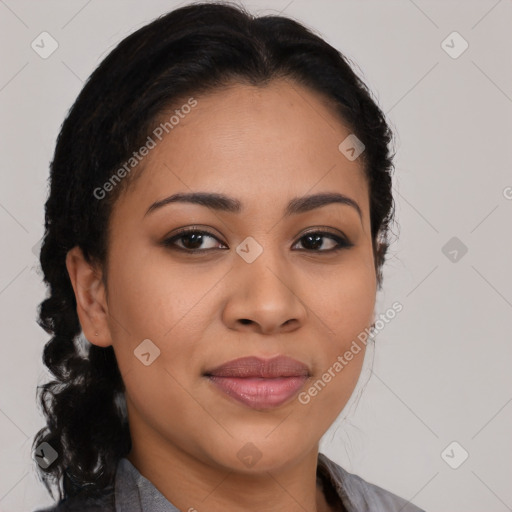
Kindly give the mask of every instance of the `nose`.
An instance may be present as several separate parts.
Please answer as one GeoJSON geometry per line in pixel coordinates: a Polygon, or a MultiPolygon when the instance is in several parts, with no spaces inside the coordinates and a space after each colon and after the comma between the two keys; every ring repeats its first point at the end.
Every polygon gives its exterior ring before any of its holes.
{"type": "Polygon", "coordinates": [[[293,268],[277,255],[272,254],[267,248],[254,262],[248,263],[241,258],[235,261],[234,267],[230,273],[229,294],[223,313],[223,320],[230,329],[255,332],[263,334],[275,334],[294,331],[305,323],[307,316],[307,308],[304,302],[304,296],[305,290],[301,288],[301,282],[293,268]]]}

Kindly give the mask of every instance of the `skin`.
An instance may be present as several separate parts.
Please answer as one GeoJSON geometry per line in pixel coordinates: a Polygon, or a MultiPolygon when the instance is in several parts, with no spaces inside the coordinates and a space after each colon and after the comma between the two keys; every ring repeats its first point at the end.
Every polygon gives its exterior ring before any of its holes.
{"type": "Polygon", "coordinates": [[[262,87],[237,84],[196,98],[199,104],[146,157],[142,174],[121,195],[112,212],[108,254],[108,287],[103,286],[101,267],[87,263],[77,246],[68,253],[66,262],[77,300],[77,310],[86,339],[101,347],[113,345],[126,388],[127,409],[133,444],[128,458],[179,510],[215,511],[331,511],[315,482],[319,441],[347,403],[358,381],[364,357],[364,348],[305,406],[296,399],[272,410],[254,410],[226,396],[201,375],[206,369],[242,356],[272,357],[283,353],[308,365],[313,373],[303,390],[316,381],[372,322],[376,295],[376,278],[370,229],[368,188],[360,158],[350,162],[337,148],[350,132],[320,95],[292,82],[280,79],[262,87]],[[145,215],[149,206],[173,193],[196,191],[219,192],[240,200],[244,208],[241,213],[221,212],[198,204],[173,203],[145,215]],[[339,192],[358,202],[363,218],[351,206],[335,203],[285,218],[282,211],[290,199],[320,192],[339,192]],[[161,244],[181,227],[198,226],[214,234],[196,245],[181,237],[175,244],[210,251],[192,255],[161,244]],[[354,246],[330,253],[337,242],[326,236],[318,247],[307,244],[303,234],[323,228],[340,237],[346,236],[354,246]],[[263,254],[249,264],[234,250],[249,235],[263,247],[263,254]],[[144,339],[149,339],[160,349],[160,356],[146,367],[133,353],[144,339]],[[236,454],[250,441],[262,455],[251,468],[243,464],[236,454]]]}

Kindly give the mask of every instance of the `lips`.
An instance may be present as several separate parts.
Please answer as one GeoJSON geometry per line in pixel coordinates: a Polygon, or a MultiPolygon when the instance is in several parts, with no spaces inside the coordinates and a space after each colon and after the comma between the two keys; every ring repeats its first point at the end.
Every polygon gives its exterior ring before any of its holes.
{"type": "Polygon", "coordinates": [[[241,378],[248,377],[273,378],[284,377],[300,377],[309,375],[309,370],[306,365],[296,360],[286,356],[277,356],[270,359],[264,359],[256,357],[246,357],[233,360],[205,372],[207,376],[228,377],[237,377],[241,378]]]}
{"type": "Polygon", "coordinates": [[[266,409],[279,406],[289,401],[303,386],[310,375],[309,367],[296,360],[286,356],[277,356],[270,359],[264,359],[256,357],[246,357],[230,361],[219,366],[205,371],[204,374],[217,389],[239,402],[256,409],[266,409]]]}

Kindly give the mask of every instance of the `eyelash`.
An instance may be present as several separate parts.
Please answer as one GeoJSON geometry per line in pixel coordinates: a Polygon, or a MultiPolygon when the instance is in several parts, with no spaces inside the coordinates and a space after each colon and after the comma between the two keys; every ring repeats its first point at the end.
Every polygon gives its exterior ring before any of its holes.
{"type": "MultiPolygon", "coordinates": [[[[188,228],[181,231],[177,234],[163,241],[162,245],[171,249],[180,251],[191,254],[209,252],[216,249],[215,248],[205,249],[188,249],[175,245],[175,241],[180,239],[189,234],[195,234],[206,235],[216,240],[220,243],[224,245],[217,237],[208,231],[192,228],[188,228]]],[[[311,231],[302,235],[294,245],[307,236],[312,235],[319,235],[323,238],[329,238],[333,240],[337,243],[337,246],[331,249],[325,250],[304,249],[302,250],[308,252],[327,253],[331,253],[352,247],[354,245],[346,239],[329,232],[318,230],[320,231],[311,231]]]]}

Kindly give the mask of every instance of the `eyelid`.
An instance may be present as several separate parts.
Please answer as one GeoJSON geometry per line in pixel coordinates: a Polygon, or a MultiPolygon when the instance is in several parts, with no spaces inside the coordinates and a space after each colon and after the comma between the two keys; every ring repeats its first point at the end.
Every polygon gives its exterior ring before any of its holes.
{"type": "Polygon", "coordinates": [[[187,227],[180,228],[175,232],[173,232],[171,236],[171,234],[166,236],[166,238],[173,237],[184,234],[188,234],[190,232],[196,232],[198,231],[204,234],[208,234],[210,236],[214,236],[216,239],[219,236],[209,231],[214,228],[207,227],[209,228],[207,228],[200,225],[192,225],[187,227]]]}
{"type": "Polygon", "coordinates": [[[332,235],[337,237],[342,238],[349,243],[349,239],[343,231],[326,226],[316,226],[311,228],[304,232],[299,236],[299,239],[311,233],[319,233],[332,235]]]}
{"type": "Polygon", "coordinates": [[[210,231],[211,227],[207,229],[197,225],[193,225],[181,228],[169,235],[166,235],[161,243],[166,247],[187,253],[193,254],[194,253],[206,253],[216,249],[212,248],[208,249],[198,249],[194,250],[190,249],[185,249],[176,245],[174,242],[178,239],[190,233],[195,233],[199,232],[200,234],[208,236],[215,239],[221,244],[226,246],[228,244],[219,239],[219,237],[210,231]]]}

